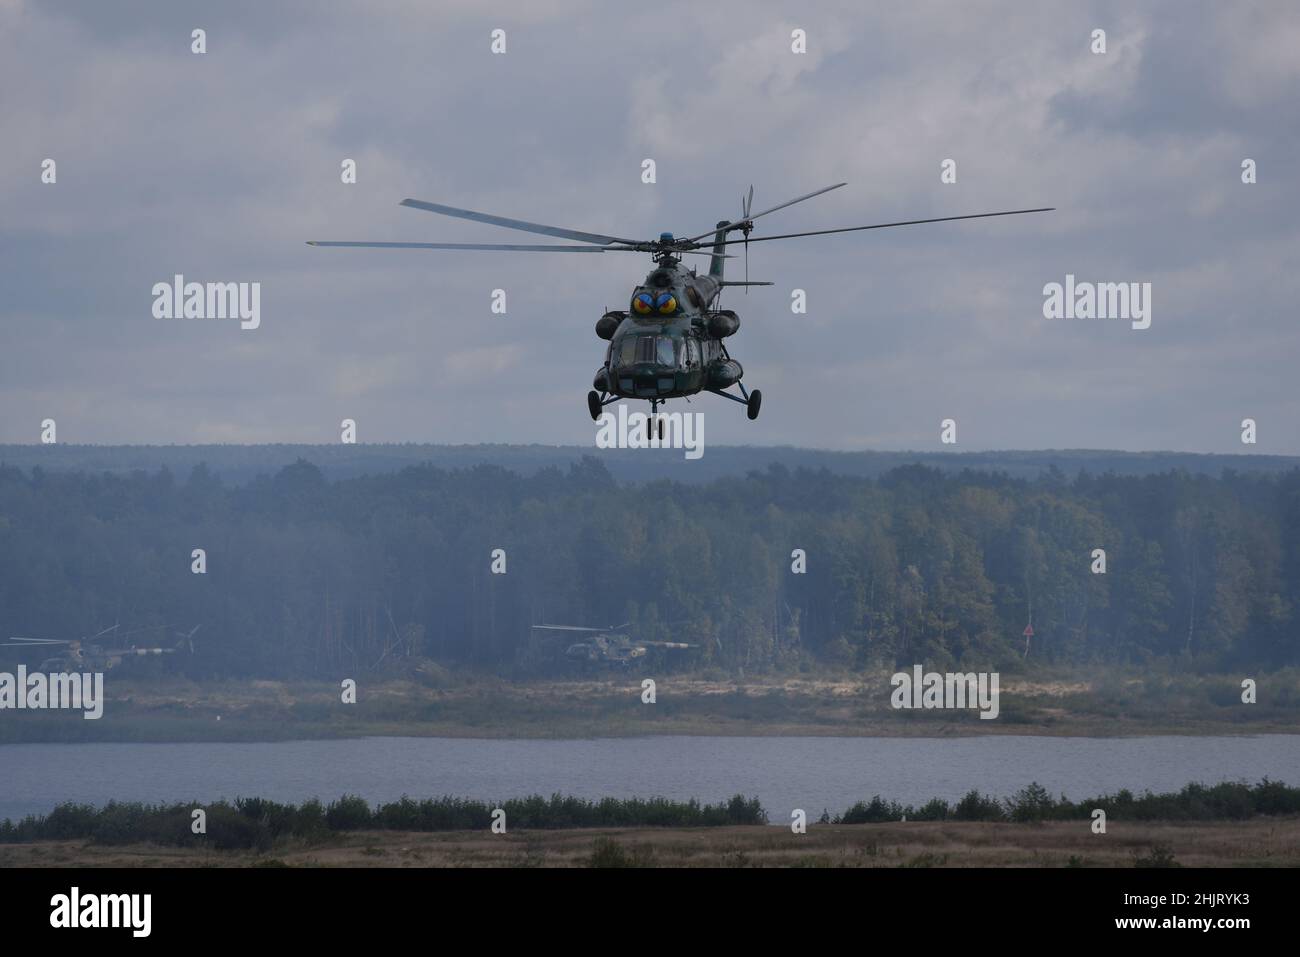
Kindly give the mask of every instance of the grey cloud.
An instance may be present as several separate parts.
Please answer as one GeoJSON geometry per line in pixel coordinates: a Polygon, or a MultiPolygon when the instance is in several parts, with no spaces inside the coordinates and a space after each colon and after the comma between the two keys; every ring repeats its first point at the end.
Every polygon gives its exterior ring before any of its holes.
{"type": "Polygon", "coordinates": [[[504,241],[509,233],[397,207],[407,195],[603,232],[699,231],[738,211],[741,191],[754,182],[760,206],[843,178],[850,187],[773,217],[754,234],[1044,204],[1060,207],[1053,215],[920,227],[751,246],[751,275],[778,285],[728,300],[745,318],[735,352],[767,399],[757,424],[706,396],[709,442],[934,448],[941,416],[957,415],[963,448],[1097,447],[1240,451],[1235,425],[1248,414],[1261,422],[1261,452],[1300,453],[1294,390],[1296,191],[1285,165],[1296,152],[1298,73],[1285,41],[1300,34],[1300,11],[1287,4],[930,4],[861,10],[862,4],[524,4],[483,13],[473,4],[347,4],[0,4],[0,127],[10,148],[0,163],[0,406],[0,441],[33,441],[40,418],[55,414],[69,442],[330,441],[342,416],[358,418],[363,440],[591,443],[583,396],[604,350],[591,328],[604,306],[619,306],[649,263],[640,256],[546,257],[309,249],[306,238],[504,241]],[[194,279],[262,281],[262,329],[153,321],[149,288],[179,271],[194,279]],[[1115,324],[1043,320],[1041,286],[1069,272],[1086,279],[1152,281],[1157,315],[1145,334],[1115,324]],[[1092,58],[1086,40],[1093,26],[1107,27],[1112,54],[1092,58]],[[1241,186],[1237,166],[1246,154],[1259,161],[1260,184],[1241,186]],[[188,53],[189,28],[209,29],[207,57],[188,53]],[[510,54],[490,56],[488,30],[509,30],[510,54]],[[342,157],[360,161],[358,186],[338,184],[342,157]],[[788,53],[793,26],[809,30],[807,58],[788,53]],[[58,186],[38,183],[42,157],[59,159],[58,186]],[[790,314],[789,290],[808,289],[810,315],[790,314]],[[939,161],[959,162],[958,186],[939,185],[939,161]],[[640,184],[639,162],[657,158],[659,184],[640,184]],[[490,314],[489,293],[507,288],[509,315],[490,314]]]}

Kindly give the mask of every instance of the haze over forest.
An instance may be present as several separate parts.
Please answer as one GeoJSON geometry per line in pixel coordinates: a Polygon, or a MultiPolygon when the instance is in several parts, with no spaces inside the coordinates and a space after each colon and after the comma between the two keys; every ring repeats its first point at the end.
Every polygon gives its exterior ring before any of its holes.
{"type": "MultiPolygon", "coordinates": [[[[333,478],[305,459],[236,484],[202,464],[185,473],[137,469],[127,474],[0,466],[0,618],[11,633],[75,638],[111,625],[203,627],[196,655],[176,665],[196,675],[329,676],[401,655],[517,675],[544,673],[552,662],[530,642],[530,625],[545,622],[603,625],[629,621],[637,638],[693,642],[689,665],[753,670],[953,664],[1013,669],[1039,663],[1180,661],[1195,669],[1297,664],[1296,619],[1300,612],[1300,469],[1202,474],[1182,470],[1130,475],[1039,470],[1034,478],[912,464],[867,476],[773,464],[704,481],[620,483],[600,459],[535,448],[522,451],[542,459],[527,476],[489,463],[461,469],[419,464],[359,477],[333,478]],[[207,573],[191,574],[191,549],[206,549],[207,573]],[[492,550],[507,555],[506,574],[490,572],[492,550]],[[806,553],[807,573],[790,570],[795,548],[806,553]],[[1026,655],[1021,633],[1032,615],[1035,637],[1026,655]],[[1098,547],[1106,551],[1106,573],[1092,572],[1098,547]]],[[[98,449],[92,454],[128,460],[140,450],[98,449]]]]}

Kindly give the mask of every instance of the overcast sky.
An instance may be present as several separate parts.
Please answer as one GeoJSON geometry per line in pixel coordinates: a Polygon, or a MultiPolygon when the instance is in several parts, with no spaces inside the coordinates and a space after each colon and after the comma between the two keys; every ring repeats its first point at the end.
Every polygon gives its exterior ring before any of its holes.
{"type": "Polygon", "coordinates": [[[345,250],[307,247],[305,239],[545,242],[549,239],[398,207],[405,196],[616,235],[694,234],[740,212],[740,194],[753,183],[756,210],[839,180],[848,187],[759,221],[761,234],[1049,205],[1055,213],[755,244],[749,274],[776,286],[724,298],[743,318],[731,349],[766,400],[758,422],[713,395],[669,407],[704,412],[706,444],[791,444],[839,449],[938,449],[942,418],[958,420],[958,450],[1062,448],[1300,453],[1298,390],[1300,7],[1293,3],[805,3],[369,2],[0,2],[0,442],[37,442],[41,419],[55,418],[61,443],[337,442],[341,418],[356,419],[360,441],[594,443],[584,398],[605,348],[592,329],[605,307],[624,308],[648,256],[345,250]],[[178,273],[193,281],[260,281],[261,324],[153,319],[151,286],[178,273]],[[1139,332],[1123,321],[1044,319],[1043,286],[1069,274],[1081,281],[1151,283],[1152,327],[1139,332]],[[1240,444],[1240,422],[1258,421],[1258,446],[1240,444]],[[358,184],[339,182],[344,158],[358,161],[358,184]],[[806,289],[808,314],[791,314],[792,289],[806,289]],[[508,314],[490,312],[492,289],[506,289],[508,314]],[[1242,159],[1256,160],[1258,184],[1241,183],[1242,159]],[[207,54],[191,53],[192,29],[206,30],[207,54]],[[642,159],[656,160],[657,184],[641,183],[642,159]],[[40,182],[44,158],[57,161],[57,184],[40,182]],[[506,30],[507,53],[490,52],[492,29],[506,30]],[[956,160],[957,183],[940,183],[941,162],[956,160]],[[791,52],[792,30],[807,31],[807,54],[791,52]],[[1090,52],[1092,30],[1106,30],[1107,53],[1090,52]]]}

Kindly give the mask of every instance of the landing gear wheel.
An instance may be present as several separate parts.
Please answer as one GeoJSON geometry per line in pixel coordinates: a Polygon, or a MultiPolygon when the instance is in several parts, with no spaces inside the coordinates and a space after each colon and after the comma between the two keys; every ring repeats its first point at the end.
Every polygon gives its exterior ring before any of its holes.
{"type": "Polygon", "coordinates": [[[601,414],[602,407],[601,396],[594,390],[588,393],[587,400],[589,412],[593,421],[598,420],[601,414]]]}
{"type": "Polygon", "coordinates": [[[762,394],[760,390],[755,390],[750,393],[747,402],[747,415],[749,420],[754,420],[758,417],[762,401],[762,394]]]}
{"type": "Polygon", "coordinates": [[[658,437],[661,442],[664,438],[664,424],[663,417],[659,416],[657,419],[657,423],[658,437]]]}

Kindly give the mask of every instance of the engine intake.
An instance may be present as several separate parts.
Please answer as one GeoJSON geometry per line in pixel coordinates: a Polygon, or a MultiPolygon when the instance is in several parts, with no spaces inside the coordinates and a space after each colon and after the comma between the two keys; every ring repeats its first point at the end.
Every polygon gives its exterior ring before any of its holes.
{"type": "Polygon", "coordinates": [[[595,328],[596,334],[603,340],[611,340],[619,325],[628,315],[626,311],[611,311],[605,313],[597,322],[595,328]]]}
{"type": "Polygon", "coordinates": [[[712,338],[721,339],[735,334],[740,326],[740,320],[737,314],[731,310],[722,310],[708,314],[708,333],[712,338]]]}

